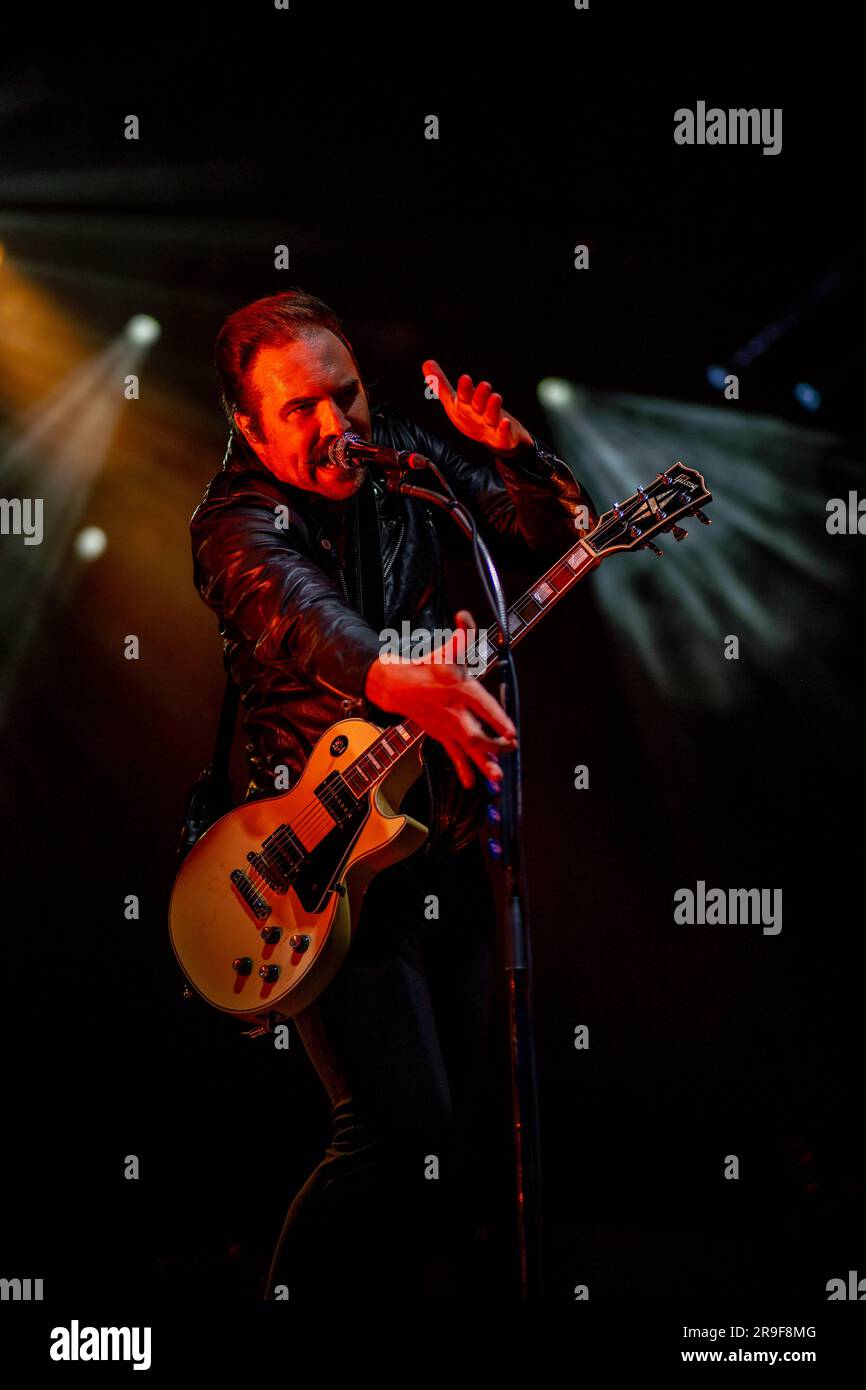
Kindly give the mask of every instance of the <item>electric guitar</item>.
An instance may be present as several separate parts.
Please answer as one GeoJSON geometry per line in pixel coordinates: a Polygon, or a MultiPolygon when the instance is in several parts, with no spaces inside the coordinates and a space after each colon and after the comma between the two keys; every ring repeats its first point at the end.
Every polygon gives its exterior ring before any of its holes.
{"type": "MultiPolygon", "coordinates": [[[[222,1012],[261,1024],[251,1033],[267,1032],[276,1020],[289,1018],[312,1003],[330,982],[347,954],[367,887],[376,873],[414,853],[427,837],[427,827],[398,811],[404,796],[423,771],[421,752],[425,732],[409,717],[385,729],[357,717],[336,722],[319,738],[296,785],[286,792],[241,805],[216,820],[192,846],[176,877],[169,904],[170,939],[179,965],[195,992],[222,1012]]],[[[699,508],[713,499],[700,473],[679,463],[609,511],[507,611],[510,643],[517,643],[574,585],[612,553],[648,547],[661,556],[651,537],[670,530],[679,541],[687,534],[676,522],[689,514],[710,525],[699,508]]],[[[475,678],[484,677],[498,664],[502,635],[497,627],[488,629],[467,661],[475,678]]]]}

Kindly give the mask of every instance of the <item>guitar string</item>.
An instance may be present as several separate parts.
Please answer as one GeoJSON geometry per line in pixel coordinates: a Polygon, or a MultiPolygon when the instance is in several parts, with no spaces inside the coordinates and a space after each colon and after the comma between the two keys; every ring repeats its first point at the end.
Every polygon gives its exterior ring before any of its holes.
{"type": "MultiPolygon", "coordinates": [[[[289,824],[266,846],[262,843],[262,853],[266,856],[271,849],[282,850],[294,835],[304,843],[302,831],[309,837],[313,830],[327,830],[329,823],[333,826],[337,818],[328,815],[327,807],[339,801],[337,793],[330,788],[315,802],[308,803],[294,820],[289,824]]],[[[398,725],[394,725],[385,730],[340,776],[342,784],[347,786],[350,793],[355,796],[347,780],[349,774],[355,770],[362,778],[367,775],[358,765],[362,759],[377,750],[381,751],[383,741],[393,735],[398,725]]],[[[391,749],[385,748],[391,755],[392,761],[386,765],[384,772],[375,778],[364,790],[363,795],[367,795],[373,788],[417,742],[423,732],[411,736],[408,744],[401,739],[401,750],[395,757],[391,749]]],[[[257,889],[262,886],[270,887],[262,871],[254,866],[247,872],[247,878],[257,889]]],[[[467,660],[471,666],[478,654],[480,643],[477,638],[468,643],[467,660]]],[[[472,678],[482,678],[493,663],[488,661],[482,671],[472,673],[472,678]]],[[[570,578],[575,578],[575,572],[570,570],[570,578]]]]}
{"type": "MultiPolygon", "coordinates": [[[[303,837],[310,838],[313,831],[324,831],[338,823],[336,817],[329,814],[328,807],[340,803],[339,793],[333,788],[329,788],[318,799],[301,808],[300,814],[266,845],[262,842],[261,852],[266,858],[272,849],[280,850],[288,844],[293,836],[297,837],[309,852],[310,847],[303,837]]],[[[360,806],[361,802],[348,783],[346,776],[355,770],[361,778],[367,776],[358,766],[361,760],[376,749],[377,744],[381,745],[383,735],[380,735],[352,764],[339,775],[341,782],[360,806]]],[[[409,744],[401,740],[403,750],[395,756],[391,754],[392,761],[364,789],[362,796],[372,791],[374,787],[395,765],[404,752],[408,752],[418,739],[413,735],[409,744]]],[[[247,877],[257,888],[263,883],[270,888],[261,870],[252,866],[252,871],[247,870],[247,877]]],[[[384,735],[390,734],[390,730],[385,730],[384,735]]]]}
{"type": "MultiPolygon", "coordinates": [[[[266,855],[272,849],[282,850],[294,834],[304,843],[302,831],[309,835],[313,829],[327,829],[329,822],[333,825],[336,819],[327,813],[328,806],[339,802],[338,792],[329,787],[322,796],[302,808],[297,818],[289,824],[266,846],[262,843],[262,852],[266,855]]],[[[397,761],[417,743],[420,734],[410,735],[410,742],[405,742],[399,734],[401,747],[396,756],[384,741],[393,736],[398,724],[387,729],[340,774],[341,784],[347,787],[352,797],[356,796],[348,782],[348,777],[354,770],[362,779],[367,775],[358,765],[364,758],[377,751],[390,754],[391,760],[385,767],[384,772],[378,775],[364,789],[362,796],[371,791],[381,777],[392,770],[397,761]]],[[[257,887],[264,883],[269,886],[261,870],[247,871],[247,877],[257,887]]],[[[472,642],[467,655],[477,656],[477,642],[472,642]]],[[[487,672],[474,673],[473,678],[479,678],[487,672]]]]}
{"type": "MultiPolygon", "coordinates": [[[[316,801],[307,804],[292,823],[287,825],[267,846],[262,845],[261,853],[266,856],[273,848],[280,852],[295,835],[306,847],[302,831],[309,837],[313,831],[327,831],[329,823],[333,827],[337,818],[328,814],[328,806],[338,802],[338,794],[330,788],[316,801]]],[[[398,726],[389,726],[340,776],[341,782],[348,787],[350,794],[355,795],[347,781],[347,775],[355,769],[363,778],[366,774],[358,766],[361,760],[375,750],[377,745],[398,726]]],[[[271,887],[261,870],[253,867],[247,871],[247,877],[256,889],[271,887]]],[[[385,769],[384,775],[391,770],[399,759],[413,747],[418,740],[419,735],[413,735],[410,743],[405,743],[401,751],[385,769]]],[[[578,573],[568,565],[564,556],[551,570],[557,569],[561,563],[568,569],[570,581],[576,579],[578,573]]],[[[479,643],[476,638],[467,648],[467,659],[477,656],[479,643]]],[[[381,774],[363,790],[366,796],[381,779],[381,774]]],[[[482,678],[493,663],[489,661],[482,672],[474,673],[472,678],[482,678]]],[[[523,600],[531,595],[531,591],[520,598],[508,614],[509,618],[523,600]]],[[[544,580],[543,576],[535,586],[536,590],[544,580]]],[[[535,618],[542,616],[543,604],[535,618]]],[[[566,590],[557,591],[557,597],[561,596],[566,590]]]]}
{"type": "MultiPolygon", "coordinates": [[[[330,787],[316,802],[312,802],[303,807],[297,818],[290,824],[269,844],[261,848],[265,857],[271,849],[282,849],[294,834],[309,849],[303,839],[302,831],[309,837],[313,830],[326,830],[337,823],[336,818],[328,814],[327,807],[339,801],[339,795],[330,787]]],[[[340,774],[341,781],[361,806],[361,802],[347,782],[347,776],[354,770],[363,778],[367,774],[357,765],[378,747],[381,754],[382,740],[393,732],[395,725],[386,730],[340,774]]],[[[395,755],[391,752],[391,762],[364,789],[362,796],[366,796],[394,767],[404,753],[408,753],[422,735],[421,730],[418,734],[411,734],[408,744],[401,738],[401,751],[395,755]]],[[[266,887],[270,887],[261,871],[253,867],[252,872],[247,870],[247,877],[258,888],[264,883],[266,887]]]]}
{"type": "MultiPolygon", "coordinates": [[[[266,847],[262,841],[262,852],[265,856],[273,849],[281,851],[294,835],[307,847],[301,834],[302,830],[309,837],[312,832],[322,830],[326,832],[329,824],[338,824],[336,817],[329,815],[328,807],[339,801],[338,793],[330,787],[326,793],[301,809],[298,817],[284,828],[266,847]]],[[[341,785],[346,786],[353,797],[358,799],[346,780],[349,773],[356,770],[362,778],[367,775],[358,766],[362,759],[372,753],[399,726],[389,726],[340,776],[341,785]]],[[[405,744],[396,758],[390,749],[386,747],[392,758],[382,774],[378,775],[361,794],[366,796],[374,787],[417,742],[420,734],[411,736],[411,742],[405,744]]],[[[247,878],[256,889],[270,886],[260,869],[247,870],[247,878]]],[[[560,559],[547,573],[551,573],[561,566],[566,566],[571,582],[577,578],[577,570],[568,564],[568,557],[575,554],[573,549],[560,559]]],[[[546,581],[546,576],[541,576],[534,589],[521,596],[507,613],[509,619],[518,607],[546,581]]],[[[617,524],[612,521],[602,528],[596,528],[597,537],[604,543],[604,534],[617,524]]],[[[467,655],[477,656],[478,644],[477,639],[467,651],[467,655]]],[[[482,672],[473,673],[473,678],[482,678],[493,663],[489,661],[482,672]]],[[[538,613],[525,626],[530,626],[544,611],[545,604],[541,604],[538,613]]],[[[564,589],[557,591],[557,599],[565,593],[564,589]]]]}

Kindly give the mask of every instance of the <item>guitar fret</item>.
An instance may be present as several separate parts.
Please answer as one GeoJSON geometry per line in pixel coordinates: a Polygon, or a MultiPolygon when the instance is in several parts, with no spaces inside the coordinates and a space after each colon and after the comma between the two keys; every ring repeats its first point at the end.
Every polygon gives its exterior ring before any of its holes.
{"type": "Polygon", "coordinates": [[[383,735],[381,742],[384,748],[393,759],[401,752],[403,747],[402,743],[394,729],[389,729],[383,735]]]}
{"type": "Polygon", "coordinates": [[[517,611],[522,621],[529,623],[541,612],[541,606],[533,596],[530,596],[522,601],[517,611]]]}
{"type": "Polygon", "coordinates": [[[532,596],[542,608],[555,592],[551,585],[545,581],[542,581],[537,588],[532,591],[532,596]]]}
{"type": "Polygon", "coordinates": [[[579,548],[563,561],[559,562],[530,593],[517,601],[509,615],[509,631],[514,632],[519,624],[512,621],[515,615],[519,618],[521,624],[529,624],[541,614],[549,603],[574,582],[575,570],[585,557],[585,552],[579,548]]]}
{"type": "Polygon", "coordinates": [[[558,593],[562,592],[573,581],[574,575],[570,568],[565,563],[560,563],[547,575],[547,580],[556,591],[558,593]]]}

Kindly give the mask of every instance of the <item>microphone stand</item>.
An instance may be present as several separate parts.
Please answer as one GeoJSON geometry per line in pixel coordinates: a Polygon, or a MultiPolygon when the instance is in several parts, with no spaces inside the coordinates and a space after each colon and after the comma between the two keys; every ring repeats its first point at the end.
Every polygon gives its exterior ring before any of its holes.
{"type": "Polygon", "coordinates": [[[396,464],[386,466],[387,490],[423,500],[444,510],[471,541],[478,570],[501,633],[497,649],[501,669],[500,702],[519,733],[517,749],[502,755],[501,818],[501,858],[505,873],[503,933],[509,1016],[512,1116],[514,1140],[520,1297],[525,1300],[542,1296],[541,1233],[541,1151],[535,1045],[531,988],[531,947],[520,856],[520,829],[522,814],[522,775],[520,758],[518,689],[509,638],[506,604],[498,572],[471,514],[458,500],[437,466],[423,455],[408,454],[396,464]],[[447,496],[405,482],[407,468],[431,467],[447,496]]]}

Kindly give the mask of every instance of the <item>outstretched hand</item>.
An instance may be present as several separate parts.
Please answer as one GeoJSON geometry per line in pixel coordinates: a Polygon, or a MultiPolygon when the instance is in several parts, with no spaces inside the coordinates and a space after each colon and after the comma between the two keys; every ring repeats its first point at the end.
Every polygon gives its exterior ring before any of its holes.
{"type": "Polygon", "coordinates": [[[450,640],[418,660],[381,654],[372,664],[365,679],[365,695],[380,709],[411,717],[426,733],[443,745],[465,787],[473,786],[477,770],[498,786],[503,776],[498,756],[517,747],[517,729],[496,699],[477,680],[470,677],[465,662],[466,652],[477,648],[477,625],[469,610],[461,610],[456,614],[457,628],[450,640]],[[487,734],[485,724],[494,732],[487,734]]]}

